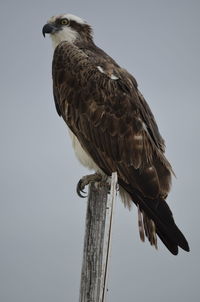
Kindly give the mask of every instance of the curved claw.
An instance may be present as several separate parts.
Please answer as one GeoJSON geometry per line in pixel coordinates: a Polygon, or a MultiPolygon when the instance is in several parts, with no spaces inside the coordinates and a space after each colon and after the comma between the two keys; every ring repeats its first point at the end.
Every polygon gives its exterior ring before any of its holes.
{"type": "Polygon", "coordinates": [[[88,175],[85,176],[80,179],[77,185],[76,190],[79,197],[83,198],[87,197],[87,195],[83,195],[83,194],[87,194],[84,190],[86,185],[90,184],[92,182],[98,182],[102,180],[102,175],[100,175],[100,174],[96,172],[96,173],[88,175]]]}
{"type": "Polygon", "coordinates": [[[85,187],[83,183],[82,179],[80,179],[77,185],[76,190],[77,193],[79,197],[84,198],[88,197],[86,196],[88,195],[82,195],[85,194],[87,194],[84,190],[85,187]],[[80,193],[84,193],[82,194],[80,193]]]}

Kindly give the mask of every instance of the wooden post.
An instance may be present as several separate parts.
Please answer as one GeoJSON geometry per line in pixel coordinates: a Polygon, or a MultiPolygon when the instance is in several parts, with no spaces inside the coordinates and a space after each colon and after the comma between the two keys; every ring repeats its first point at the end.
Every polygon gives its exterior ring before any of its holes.
{"type": "Polygon", "coordinates": [[[82,269],[81,277],[80,294],[79,302],[105,302],[107,287],[108,266],[112,229],[113,215],[113,211],[116,198],[117,174],[116,172],[112,174],[111,183],[105,182],[91,183],[89,190],[88,204],[86,218],[86,226],[84,242],[84,247],[82,269]]]}

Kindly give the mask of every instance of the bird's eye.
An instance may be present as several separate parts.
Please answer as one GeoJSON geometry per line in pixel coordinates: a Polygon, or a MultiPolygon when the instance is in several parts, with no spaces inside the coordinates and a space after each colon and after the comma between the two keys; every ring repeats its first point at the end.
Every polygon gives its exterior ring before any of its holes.
{"type": "Polygon", "coordinates": [[[60,21],[61,26],[62,25],[68,25],[69,24],[69,20],[66,18],[62,19],[60,21]]]}

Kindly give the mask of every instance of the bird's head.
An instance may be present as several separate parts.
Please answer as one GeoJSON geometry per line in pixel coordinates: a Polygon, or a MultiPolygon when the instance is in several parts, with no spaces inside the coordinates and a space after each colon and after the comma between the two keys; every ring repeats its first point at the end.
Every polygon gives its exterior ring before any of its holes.
{"type": "Polygon", "coordinates": [[[45,36],[45,34],[50,34],[51,37],[53,42],[53,46],[55,47],[60,43],[63,41],[67,41],[71,43],[74,43],[79,40],[81,41],[87,42],[92,41],[92,30],[90,26],[82,18],[69,14],[65,14],[63,15],[55,16],[51,17],[48,21],[44,26],[42,30],[43,35],[45,36]]]}

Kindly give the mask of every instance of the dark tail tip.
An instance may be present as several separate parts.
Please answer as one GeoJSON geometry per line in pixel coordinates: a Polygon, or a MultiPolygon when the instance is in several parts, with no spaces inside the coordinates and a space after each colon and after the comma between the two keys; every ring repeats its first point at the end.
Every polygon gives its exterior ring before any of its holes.
{"type": "Polygon", "coordinates": [[[139,196],[138,197],[140,207],[144,210],[144,211],[154,222],[156,226],[156,231],[158,235],[162,241],[172,254],[177,255],[178,253],[178,247],[179,247],[188,252],[190,251],[189,245],[185,237],[175,223],[172,213],[168,205],[164,199],[153,200],[144,198],[144,199],[139,196]]]}

